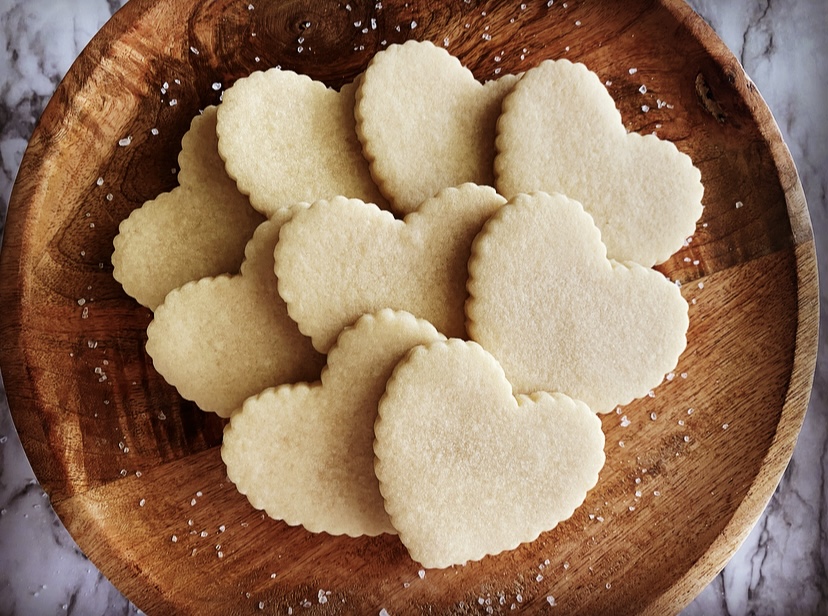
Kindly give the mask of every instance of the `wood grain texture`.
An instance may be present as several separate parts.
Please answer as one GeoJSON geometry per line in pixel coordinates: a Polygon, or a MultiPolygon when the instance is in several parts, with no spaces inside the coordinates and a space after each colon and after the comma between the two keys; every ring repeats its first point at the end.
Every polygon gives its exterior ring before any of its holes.
{"type": "Polygon", "coordinates": [[[490,2],[382,1],[319,2],[308,0],[261,2],[174,0],[131,0],[94,39],[63,81],[35,131],[13,191],[0,263],[0,365],[15,422],[36,474],[79,545],[125,594],[147,613],[252,613],[262,601],[267,612],[285,613],[288,607],[314,613],[479,613],[489,598],[496,613],[507,612],[513,603],[527,613],[539,612],[554,595],[558,613],[676,613],[718,572],[760,515],[790,457],[806,407],[815,362],[818,301],[814,247],[805,201],[793,163],[770,113],[737,61],[702,21],[678,0],[584,3],[490,2]],[[423,580],[396,537],[357,539],[316,535],[261,517],[227,479],[218,451],[223,423],[182,400],[157,374],[144,350],[150,313],[129,298],[111,277],[112,240],[122,219],[145,201],[174,186],[179,141],[198,109],[220,102],[214,83],[227,87],[251,71],[281,64],[337,87],[358,75],[377,50],[412,37],[444,43],[481,79],[528,69],[546,58],[565,57],[588,64],[608,85],[628,128],[671,139],[698,164],[705,187],[705,212],[692,242],[658,269],[681,282],[690,305],[689,343],[672,380],[623,410],[632,425],[623,428],[618,414],[604,417],[608,458],[599,483],[573,518],[520,549],[462,567],[428,572],[423,580]]]}

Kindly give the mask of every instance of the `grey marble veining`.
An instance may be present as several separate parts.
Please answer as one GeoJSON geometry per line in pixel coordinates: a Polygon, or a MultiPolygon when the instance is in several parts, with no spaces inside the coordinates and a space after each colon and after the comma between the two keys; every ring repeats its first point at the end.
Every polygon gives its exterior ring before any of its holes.
{"type": "MultiPolygon", "coordinates": [[[[825,335],[820,337],[820,354],[810,407],[789,468],[762,517],[725,569],[684,612],[685,616],[809,615],[828,614],[828,370],[825,335]]],[[[828,77],[828,2],[821,0],[690,0],[691,6],[707,20],[743,64],[773,112],[796,163],[805,189],[815,233],[822,281],[828,281],[828,77]]],[[[138,612],[82,554],[54,514],[29,465],[13,426],[0,380],[0,615],[77,614],[134,614],[138,612]]],[[[0,235],[14,178],[35,123],[58,83],[85,44],[123,2],[119,0],[85,0],[77,6],[72,0],[0,0],[0,45],[6,52],[0,56],[0,235]]],[[[820,292],[823,307],[827,306],[824,283],[820,292]]]]}

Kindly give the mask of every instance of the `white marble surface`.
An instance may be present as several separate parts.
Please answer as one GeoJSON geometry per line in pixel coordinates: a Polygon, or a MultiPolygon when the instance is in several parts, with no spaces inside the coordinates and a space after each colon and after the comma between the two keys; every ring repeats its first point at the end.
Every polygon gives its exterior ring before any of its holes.
{"type": "MultiPolygon", "coordinates": [[[[828,614],[828,367],[825,352],[820,355],[811,403],[791,464],[762,518],[727,567],[683,613],[688,616],[797,615],[828,614]]],[[[740,60],[773,111],[796,162],[804,186],[815,231],[822,280],[828,282],[828,84],[828,0],[691,0],[691,4],[713,27],[740,60]]],[[[24,455],[0,389],[0,615],[79,614],[133,614],[138,612],[84,557],[55,516],[24,455]]],[[[0,90],[0,233],[14,177],[35,122],[58,83],[84,45],[123,2],[113,0],[0,0],[0,90]]],[[[823,284],[821,304],[828,307],[823,284]]]]}

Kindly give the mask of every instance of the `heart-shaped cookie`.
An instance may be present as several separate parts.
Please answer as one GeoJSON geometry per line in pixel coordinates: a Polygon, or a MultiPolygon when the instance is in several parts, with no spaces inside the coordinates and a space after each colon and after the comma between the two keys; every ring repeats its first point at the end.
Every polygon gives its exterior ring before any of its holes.
{"type": "Polygon", "coordinates": [[[375,180],[389,200],[394,211],[403,215],[415,211],[422,202],[443,188],[469,182],[493,186],[494,176],[493,168],[495,127],[503,98],[519,78],[511,74],[482,84],[447,51],[428,42],[410,40],[401,45],[392,45],[375,55],[369,64],[357,91],[355,112],[358,134],[375,180]]]}
{"type": "Polygon", "coordinates": [[[490,215],[506,201],[491,188],[466,184],[457,188],[446,189],[422,204],[421,208],[401,221],[374,205],[342,197],[314,203],[306,210],[300,211],[283,228],[275,253],[275,267],[279,282],[279,290],[301,331],[312,338],[315,348],[325,353],[341,330],[361,315],[387,307],[407,311],[432,323],[440,331],[448,336],[465,337],[464,303],[466,299],[467,264],[473,239],[490,215]]]}
{"type": "Polygon", "coordinates": [[[475,240],[469,266],[467,314],[469,335],[497,358],[517,392],[559,391],[585,402],[594,411],[604,413],[649,393],[675,365],[686,344],[689,309],[677,286],[656,271],[632,263],[623,264],[607,259],[599,231],[580,203],[559,194],[538,193],[517,196],[495,213],[475,240]]]}
{"type": "Polygon", "coordinates": [[[604,462],[604,437],[599,418],[584,404],[561,394],[540,393],[514,398],[510,384],[494,358],[475,343],[454,339],[415,348],[395,369],[381,401],[375,428],[375,470],[390,519],[413,559],[428,567],[446,567],[518,547],[570,517],[595,485],[604,462]]]}
{"type": "Polygon", "coordinates": [[[157,371],[187,399],[195,401],[201,409],[226,417],[239,409],[246,398],[272,386],[317,378],[325,358],[314,351],[309,339],[302,335],[287,313],[286,307],[278,293],[273,267],[273,253],[282,225],[292,216],[292,210],[284,209],[274,213],[271,219],[259,226],[247,246],[239,275],[207,278],[192,282],[170,292],[154,314],[154,318],[148,327],[146,348],[157,371]]]}
{"type": "Polygon", "coordinates": [[[244,247],[263,217],[252,208],[247,198],[238,191],[235,184],[224,171],[224,164],[218,153],[216,133],[216,107],[207,107],[201,115],[194,118],[189,129],[182,139],[182,150],[179,156],[179,186],[136,209],[120,225],[118,234],[115,238],[112,259],[114,277],[129,295],[153,311],[162,301],[169,291],[193,280],[208,276],[237,272],[244,256],[244,247]]]}
{"type": "Polygon", "coordinates": [[[354,108],[355,84],[345,84],[339,93],[304,75],[275,68],[264,72],[259,71],[239,80],[224,92],[218,115],[219,152],[224,159],[228,174],[235,179],[241,192],[249,195],[252,206],[267,215],[280,208],[300,202],[310,202],[339,195],[362,199],[382,205],[384,201],[372,179],[355,132],[354,108]]]}
{"type": "Polygon", "coordinates": [[[241,412],[234,415],[224,434],[222,453],[229,477],[255,508],[265,510],[270,517],[317,532],[355,536],[395,532],[385,511],[374,472],[373,429],[379,401],[394,367],[412,347],[443,338],[431,325],[406,313],[384,310],[374,315],[365,315],[343,332],[329,355],[320,383],[291,385],[270,389],[245,402],[241,412]]]}
{"type": "Polygon", "coordinates": [[[666,261],[694,233],[696,223],[701,215],[703,190],[700,173],[691,160],[671,143],[654,136],[627,132],[612,98],[597,76],[585,67],[562,59],[545,61],[526,72],[503,101],[503,110],[497,125],[496,185],[498,192],[508,198],[520,193],[539,191],[562,193],[581,202],[594,219],[611,258],[621,261],[634,261],[647,267],[666,261]]]}

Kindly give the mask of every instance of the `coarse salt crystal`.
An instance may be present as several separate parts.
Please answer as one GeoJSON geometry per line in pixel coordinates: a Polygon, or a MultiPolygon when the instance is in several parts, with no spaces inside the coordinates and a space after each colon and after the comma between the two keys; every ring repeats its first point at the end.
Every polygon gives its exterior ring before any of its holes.
{"type": "Polygon", "coordinates": [[[146,503],[146,501],[143,497],[139,502],[139,506],[142,507],[144,507],[146,503]]]}
{"type": "Polygon", "coordinates": [[[174,544],[175,543],[179,540],[178,539],[177,535],[172,535],[171,540],[174,544]]]}
{"type": "Polygon", "coordinates": [[[642,94],[645,94],[647,91],[647,86],[642,84],[639,89],[638,91],[642,94]]]}
{"type": "Polygon", "coordinates": [[[625,414],[621,419],[620,424],[621,427],[627,427],[632,424],[631,423],[631,422],[625,414]]]}
{"type": "Polygon", "coordinates": [[[132,138],[132,136],[130,135],[119,140],[118,145],[122,147],[125,147],[131,144],[132,138]]]}
{"type": "Polygon", "coordinates": [[[638,69],[633,67],[634,68],[630,68],[628,72],[629,72],[630,75],[637,73],[638,69]]]}
{"type": "Polygon", "coordinates": [[[654,421],[657,419],[657,415],[656,412],[651,412],[650,415],[650,419],[654,421]]]}

